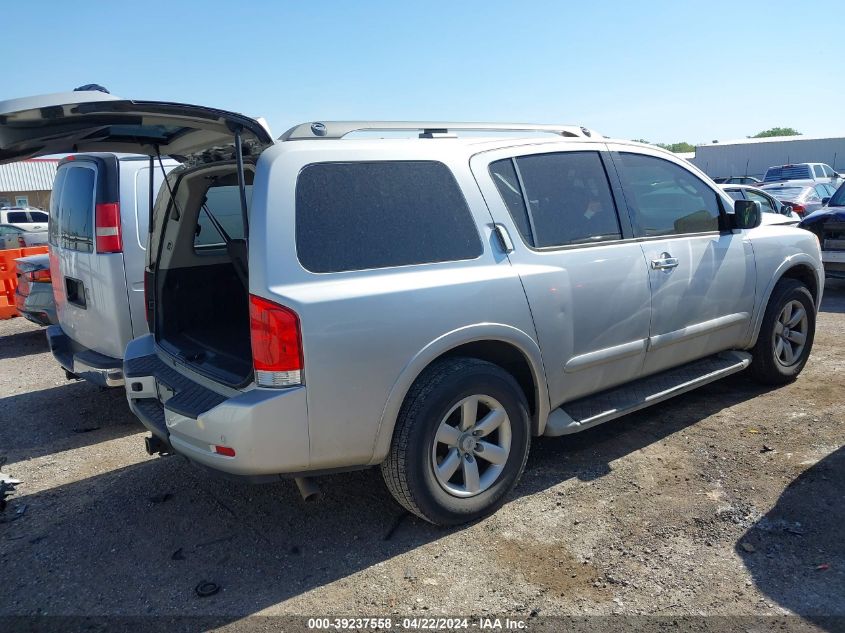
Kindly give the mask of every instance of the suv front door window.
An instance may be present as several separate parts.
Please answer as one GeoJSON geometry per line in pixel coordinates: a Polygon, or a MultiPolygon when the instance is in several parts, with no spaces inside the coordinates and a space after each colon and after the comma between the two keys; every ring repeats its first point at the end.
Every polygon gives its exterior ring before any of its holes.
{"type": "Polygon", "coordinates": [[[720,208],[731,204],[688,168],[660,156],[630,152],[626,145],[617,145],[612,156],[619,170],[626,201],[648,266],[652,296],[652,317],[644,373],[652,373],[742,344],[753,308],[756,276],[753,251],[742,235],[719,231],[720,208]]]}

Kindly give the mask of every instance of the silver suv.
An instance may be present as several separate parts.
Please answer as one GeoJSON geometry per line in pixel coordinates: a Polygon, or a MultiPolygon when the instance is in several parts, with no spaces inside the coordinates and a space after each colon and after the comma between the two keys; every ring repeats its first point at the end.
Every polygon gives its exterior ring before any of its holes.
{"type": "MultiPolygon", "coordinates": [[[[257,480],[296,477],[304,495],[312,490],[310,475],[379,465],[392,495],[407,509],[436,524],[457,524],[485,516],[503,503],[525,466],[532,436],[572,434],[750,367],[755,377],[772,385],[795,379],[811,350],[823,278],[818,242],[812,234],[792,227],[762,225],[759,202],[731,199],[701,172],[667,151],[635,143],[607,139],[581,127],[426,123],[308,123],[292,128],[274,143],[263,124],[241,115],[195,106],[119,100],[98,94],[94,103],[56,105],[39,133],[61,146],[52,124],[97,134],[98,143],[121,148],[133,138],[136,151],[162,152],[181,159],[157,198],[147,257],[147,306],[152,333],[133,340],[126,349],[124,367],[129,405],[151,432],[149,452],[175,452],[214,470],[257,480]]],[[[6,107],[5,126],[37,118],[33,110],[11,115],[6,107]]],[[[0,125],[0,158],[14,150],[0,125]]]]}

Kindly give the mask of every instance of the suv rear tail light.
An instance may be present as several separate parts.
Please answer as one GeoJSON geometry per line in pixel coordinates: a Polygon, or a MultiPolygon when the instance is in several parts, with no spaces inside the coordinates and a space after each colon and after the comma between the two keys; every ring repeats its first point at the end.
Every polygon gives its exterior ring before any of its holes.
{"type": "Polygon", "coordinates": [[[96,249],[98,253],[118,253],[122,252],[122,238],[121,233],[120,210],[118,203],[102,203],[95,206],[95,223],[96,249]]]}
{"type": "Polygon", "coordinates": [[[257,296],[250,295],[250,331],[253,362],[257,382],[260,387],[288,387],[302,384],[302,374],[303,364],[299,318],[294,311],[257,296]]]}
{"type": "Polygon", "coordinates": [[[51,277],[50,270],[46,269],[42,270],[38,270],[27,273],[30,282],[48,283],[51,282],[51,277]]]}

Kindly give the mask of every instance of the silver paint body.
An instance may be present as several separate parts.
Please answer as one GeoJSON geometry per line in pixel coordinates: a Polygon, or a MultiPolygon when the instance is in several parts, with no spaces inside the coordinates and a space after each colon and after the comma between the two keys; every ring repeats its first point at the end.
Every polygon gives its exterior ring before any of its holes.
{"type": "MultiPolygon", "coordinates": [[[[206,465],[235,474],[262,475],[380,464],[387,455],[399,409],[412,383],[432,361],[460,345],[473,341],[498,340],[516,348],[530,365],[536,385],[535,434],[542,434],[550,412],[571,400],[725,350],[745,350],[754,344],[768,299],[777,280],[793,265],[809,266],[823,287],[823,272],[818,244],[813,234],[785,225],[764,225],[752,230],[639,239],[631,237],[601,244],[534,250],[523,242],[489,174],[490,161],[528,153],[585,150],[636,152],[660,157],[696,174],[732,209],[732,200],[696,168],[666,152],[648,146],[604,139],[534,139],[366,139],[281,141],[263,152],[257,162],[250,219],[249,292],[294,309],[301,319],[305,385],[287,389],[248,388],[238,391],[209,380],[159,349],[150,335],[133,340],[126,349],[126,359],[155,354],[185,376],[229,398],[193,420],[164,409],[173,448],[206,465]],[[320,161],[435,160],[449,166],[463,191],[485,248],[478,259],[319,275],[305,270],[297,259],[294,228],[296,179],[302,167],[320,161]],[[502,248],[493,224],[502,224],[514,246],[511,252],[502,248]],[[657,270],[650,265],[667,253],[677,260],[677,267],[657,270]],[[209,448],[216,443],[236,448],[236,457],[218,456],[209,448]]],[[[141,391],[127,390],[128,399],[156,397],[154,380],[147,378],[141,391]]],[[[618,200],[620,215],[627,211],[618,200]]]]}

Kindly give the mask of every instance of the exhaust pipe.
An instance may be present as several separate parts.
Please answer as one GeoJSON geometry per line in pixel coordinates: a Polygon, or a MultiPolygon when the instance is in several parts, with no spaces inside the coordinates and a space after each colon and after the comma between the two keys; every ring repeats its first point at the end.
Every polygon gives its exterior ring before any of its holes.
{"type": "Polygon", "coordinates": [[[306,502],[312,502],[318,500],[320,496],[320,490],[313,478],[305,477],[296,477],[294,480],[301,495],[303,500],[306,502]]]}

